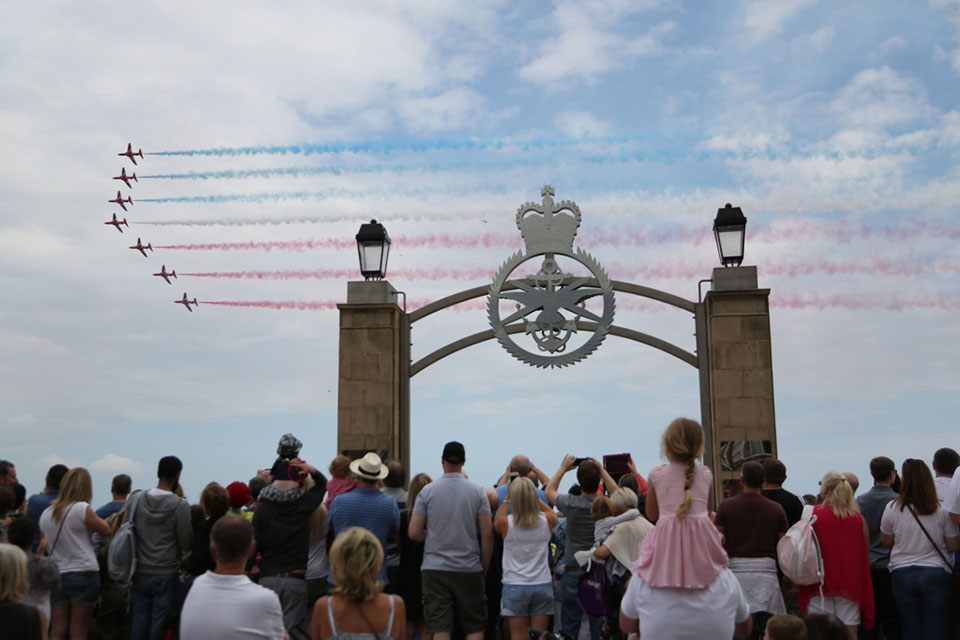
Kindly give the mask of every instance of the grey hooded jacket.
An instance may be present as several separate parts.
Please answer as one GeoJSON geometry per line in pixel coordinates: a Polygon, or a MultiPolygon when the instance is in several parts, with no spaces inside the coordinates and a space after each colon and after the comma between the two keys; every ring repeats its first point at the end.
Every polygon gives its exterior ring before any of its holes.
{"type": "Polygon", "coordinates": [[[144,491],[131,498],[138,500],[138,504],[129,506],[125,516],[125,521],[129,519],[131,511],[135,513],[134,523],[137,537],[137,573],[152,574],[166,574],[179,572],[181,559],[191,548],[193,535],[190,516],[190,509],[186,500],[172,493],[165,493],[161,495],[151,495],[150,491],[144,491]]]}

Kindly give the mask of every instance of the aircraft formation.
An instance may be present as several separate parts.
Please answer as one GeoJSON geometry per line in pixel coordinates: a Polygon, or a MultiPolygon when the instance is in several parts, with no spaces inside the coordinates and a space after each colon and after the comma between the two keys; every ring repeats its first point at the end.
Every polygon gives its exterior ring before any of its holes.
{"type": "MultiPolygon", "coordinates": [[[[141,147],[134,153],[132,143],[128,143],[127,150],[116,155],[126,157],[136,166],[138,156],[142,161],[144,157],[141,147]]],[[[126,174],[126,168],[122,166],[120,174],[111,178],[122,181],[128,188],[132,189],[131,181],[139,183],[136,173],[126,174]]],[[[132,195],[123,199],[122,192],[118,190],[115,198],[109,200],[106,202],[118,204],[125,213],[128,205],[133,206],[132,195]]],[[[129,247],[129,249],[139,251],[145,258],[149,257],[147,251],[153,252],[153,248],[151,243],[144,244],[139,236],[135,245],[129,247]]],[[[119,220],[115,211],[110,220],[102,224],[114,226],[119,232],[123,233],[123,226],[130,228],[126,218],[119,220]]],[[[185,292],[182,298],[172,302],[184,305],[187,311],[193,312],[191,305],[195,307],[200,306],[195,296],[191,301],[185,292]]],[[[167,271],[163,264],[160,272],[151,275],[160,277],[168,284],[172,284],[170,278],[177,279],[176,270],[167,271]]]]}

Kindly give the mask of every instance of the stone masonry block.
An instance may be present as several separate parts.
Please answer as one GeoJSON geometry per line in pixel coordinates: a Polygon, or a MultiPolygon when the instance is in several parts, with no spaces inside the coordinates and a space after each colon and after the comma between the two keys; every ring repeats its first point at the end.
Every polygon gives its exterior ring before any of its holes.
{"type": "Polygon", "coordinates": [[[753,316],[746,316],[741,318],[741,333],[744,339],[761,340],[770,340],[770,330],[769,317],[765,315],[757,315],[753,316]]]}
{"type": "Polygon", "coordinates": [[[726,399],[739,398],[743,396],[744,386],[743,381],[744,377],[744,373],[738,370],[722,370],[718,371],[714,371],[712,377],[715,397],[718,399],[722,398],[726,399]]]}
{"type": "Polygon", "coordinates": [[[714,316],[711,320],[710,340],[719,342],[739,340],[741,337],[741,327],[742,319],[738,316],[714,316]]]}
{"type": "Polygon", "coordinates": [[[773,384],[772,371],[769,369],[754,369],[743,372],[743,397],[768,398],[773,398],[773,384]]]}
{"type": "Polygon", "coordinates": [[[761,425],[761,407],[762,399],[756,398],[739,398],[730,401],[730,419],[732,424],[748,428],[761,425]]]}

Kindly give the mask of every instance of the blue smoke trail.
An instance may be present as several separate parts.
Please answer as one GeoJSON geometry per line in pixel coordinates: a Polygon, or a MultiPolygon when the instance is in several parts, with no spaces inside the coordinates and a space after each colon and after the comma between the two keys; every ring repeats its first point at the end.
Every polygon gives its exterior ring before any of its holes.
{"type": "Polygon", "coordinates": [[[889,153],[904,152],[914,154],[933,150],[956,151],[949,141],[938,139],[925,143],[894,141],[879,144],[870,149],[842,151],[827,149],[817,149],[815,145],[805,148],[789,143],[748,150],[705,149],[701,146],[711,140],[703,134],[682,132],[656,132],[658,133],[608,136],[546,137],[522,139],[504,137],[487,139],[441,138],[422,140],[408,139],[278,145],[267,145],[147,152],[146,155],[165,156],[241,156],[264,155],[303,155],[351,153],[388,154],[395,152],[456,151],[536,151],[588,145],[622,146],[655,143],[658,148],[634,151],[606,153],[591,157],[623,161],[675,161],[681,159],[746,158],[783,159],[795,157],[828,157],[840,159],[847,157],[872,157],[889,153]]]}
{"type": "Polygon", "coordinates": [[[585,136],[561,138],[544,137],[524,139],[505,138],[487,139],[468,139],[438,138],[430,140],[394,140],[323,143],[309,143],[289,145],[268,145],[148,152],[144,155],[171,156],[235,156],[258,155],[304,155],[346,153],[387,153],[403,151],[421,152],[431,150],[451,150],[456,151],[516,149],[526,151],[587,144],[626,144],[652,139],[652,134],[648,136],[585,136]]]}
{"type": "MultiPolygon", "coordinates": [[[[479,188],[429,187],[421,188],[353,190],[349,189],[330,189],[322,191],[301,191],[266,193],[246,193],[191,196],[181,196],[154,198],[142,198],[137,200],[138,203],[215,203],[242,202],[253,203],[264,202],[276,202],[294,200],[320,200],[336,198],[346,198],[383,197],[400,195],[422,197],[438,194],[449,195],[462,195],[469,192],[492,194],[508,194],[511,190],[503,186],[492,185],[479,188]]],[[[523,191],[516,189],[518,193],[523,191]]]]}

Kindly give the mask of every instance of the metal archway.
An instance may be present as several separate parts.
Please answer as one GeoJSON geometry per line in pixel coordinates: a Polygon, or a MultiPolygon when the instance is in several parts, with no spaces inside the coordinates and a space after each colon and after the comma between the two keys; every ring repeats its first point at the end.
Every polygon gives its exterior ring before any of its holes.
{"type": "MultiPolygon", "coordinates": [[[[639,342],[653,347],[677,358],[696,368],[702,367],[700,357],[673,344],[651,335],[614,325],[610,329],[610,334],[639,342]]],[[[450,343],[436,350],[410,365],[409,374],[411,378],[427,367],[450,355],[468,347],[494,338],[494,330],[486,330],[465,337],[450,343]]],[[[612,281],[613,290],[651,299],[691,312],[698,316],[698,304],[675,295],[645,286],[621,281],[612,281]]],[[[489,291],[489,286],[481,286],[462,291],[445,297],[409,313],[408,320],[410,325],[432,314],[460,303],[487,295],[489,291]]],[[[594,330],[597,325],[591,322],[577,321],[577,328],[586,331],[594,330]]],[[[514,334],[523,331],[523,326],[508,327],[508,333],[514,334]]],[[[598,286],[595,278],[587,282],[588,286],[598,286]]],[[[504,290],[518,288],[514,285],[506,284],[504,290]]],[[[698,354],[705,352],[698,347],[698,354]]]]}

